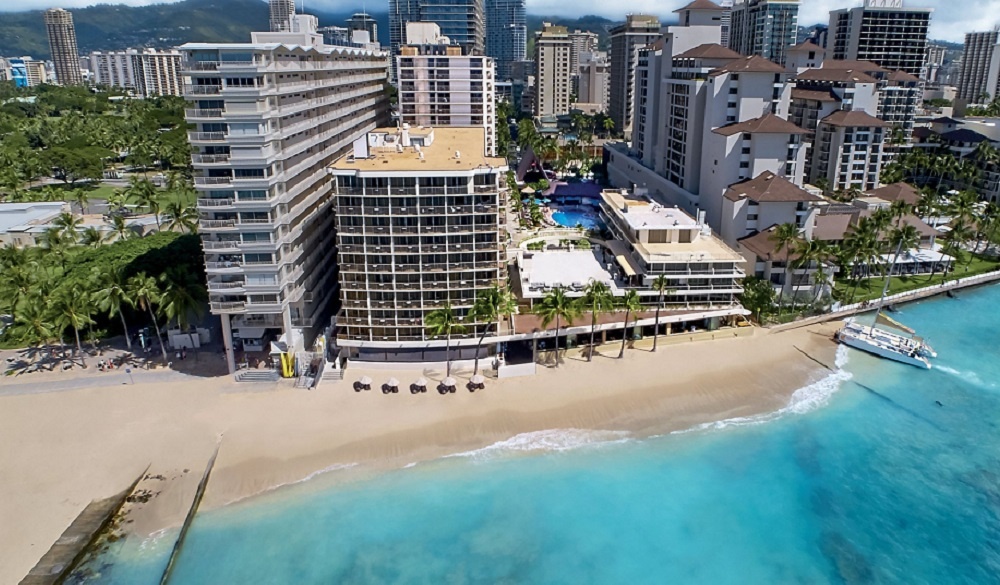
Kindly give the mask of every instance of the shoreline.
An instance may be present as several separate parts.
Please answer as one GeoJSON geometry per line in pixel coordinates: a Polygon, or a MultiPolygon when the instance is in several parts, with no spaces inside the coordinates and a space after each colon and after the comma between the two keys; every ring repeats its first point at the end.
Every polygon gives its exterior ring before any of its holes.
{"type": "MultiPolygon", "coordinates": [[[[10,472],[0,479],[0,521],[15,528],[0,538],[0,583],[20,580],[89,501],[117,492],[150,463],[150,479],[139,486],[155,495],[129,507],[127,533],[146,539],[182,522],[199,473],[222,435],[222,447],[201,508],[206,511],[316,478],[342,468],[349,472],[336,474],[348,479],[477,450],[532,433],[572,430],[623,433],[637,440],[727,420],[771,413],[786,408],[795,392],[831,374],[812,359],[834,368],[837,345],[830,339],[835,323],[781,332],[758,330],[754,336],[660,347],[657,353],[634,348],[617,360],[617,345],[609,345],[588,365],[574,349],[560,368],[541,367],[534,377],[487,381],[486,390],[472,394],[462,389],[453,395],[366,392],[354,393],[349,381],[367,373],[379,384],[391,374],[407,384],[410,377],[438,375],[424,370],[388,372],[351,367],[348,380],[306,392],[286,385],[258,386],[217,379],[193,379],[188,383],[152,383],[0,397],[0,439],[9,446],[0,456],[0,466],[10,472]]],[[[455,375],[462,381],[472,373],[460,369],[455,375]]]]}

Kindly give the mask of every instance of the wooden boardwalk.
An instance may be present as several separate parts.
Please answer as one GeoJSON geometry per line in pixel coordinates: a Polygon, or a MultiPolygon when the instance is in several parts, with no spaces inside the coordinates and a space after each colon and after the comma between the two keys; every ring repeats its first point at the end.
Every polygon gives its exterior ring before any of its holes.
{"type": "Polygon", "coordinates": [[[128,488],[118,494],[103,500],[91,502],[78,516],[48,551],[20,582],[20,585],[51,585],[61,583],[83,558],[90,547],[98,537],[107,527],[126,501],[146,472],[145,470],[128,488]]]}

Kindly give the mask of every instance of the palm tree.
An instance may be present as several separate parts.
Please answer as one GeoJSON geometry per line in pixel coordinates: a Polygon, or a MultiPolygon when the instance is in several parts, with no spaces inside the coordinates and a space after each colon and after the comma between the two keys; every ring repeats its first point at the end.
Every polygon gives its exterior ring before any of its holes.
{"type": "Polygon", "coordinates": [[[166,229],[172,232],[175,228],[182,232],[186,230],[190,232],[195,232],[197,228],[199,215],[196,209],[192,207],[183,205],[179,200],[169,201],[165,208],[163,215],[166,222],[166,229]]]}
{"type": "Polygon", "coordinates": [[[23,311],[19,312],[15,317],[14,322],[10,329],[12,337],[23,341],[36,348],[35,357],[39,354],[41,348],[55,337],[54,328],[49,311],[44,303],[28,303],[23,311]]]}
{"type": "Polygon", "coordinates": [[[590,345],[588,353],[588,362],[591,361],[594,349],[595,333],[598,316],[603,313],[609,313],[614,311],[614,298],[608,285],[603,282],[595,280],[591,280],[584,290],[583,305],[591,314],[591,324],[590,345]]]}
{"type": "Polygon", "coordinates": [[[67,239],[72,239],[75,241],[77,237],[77,232],[83,221],[83,219],[69,212],[64,212],[60,214],[53,220],[52,225],[63,231],[67,239]]]}
{"type": "Polygon", "coordinates": [[[122,324],[128,351],[132,351],[131,340],[123,309],[126,305],[134,307],[134,303],[126,291],[122,270],[107,266],[102,269],[95,269],[95,283],[97,288],[92,294],[93,300],[99,310],[104,311],[111,317],[116,314],[120,317],[122,324]]]}
{"type": "Polygon", "coordinates": [[[992,239],[997,230],[997,222],[1000,217],[1000,207],[996,203],[991,201],[985,207],[975,222],[976,228],[976,243],[973,252],[978,253],[984,239],[988,242],[992,239]]]}
{"type": "Polygon", "coordinates": [[[72,191],[74,201],[80,206],[81,214],[86,214],[89,201],[89,194],[86,189],[82,188],[77,188],[72,191]]]}
{"type": "Polygon", "coordinates": [[[435,337],[446,336],[446,376],[450,376],[451,371],[450,348],[450,341],[452,333],[459,333],[463,331],[465,327],[461,324],[459,316],[453,310],[449,301],[444,306],[427,314],[424,319],[424,323],[430,335],[435,337]]]}
{"type": "Polygon", "coordinates": [[[655,352],[657,348],[660,312],[664,302],[664,298],[667,293],[672,294],[676,291],[669,286],[669,281],[665,275],[659,275],[652,281],[652,289],[658,292],[658,300],[656,308],[655,320],[654,339],[652,351],[655,352]]]}
{"type": "Polygon", "coordinates": [[[79,244],[83,246],[96,247],[101,245],[103,241],[103,236],[98,228],[93,226],[89,226],[83,230],[80,235],[79,244]]]}
{"type": "Polygon", "coordinates": [[[623,325],[623,337],[618,359],[623,358],[627,339],[627,330],[630,313],[638,313],[642,308],[641,301],[637,292],[633,289],[628,289],[620,303],[625,310],[625,319],[623,325]]]}
{"type": "Polygon", "coordinates": [[[110,216],[111,220],[108,225],[113,229],[105,236],[106,241],[117,240],[125,240],[133,237],[135,233],[129,224],[127,224],[124,217],[118,214],[110,216]]]}
{"type": "Polygon", "coordinates": [[[569,324],[580,315],[580,309],[578,304],[565,294],[565,290],[561,287],[553,290],[546,294],[535,309],[535,313],[541,317],[542,326],[546,328],[554,319],[556,326],[555,353],[556,367],[559,363],[559,346],[558,342],[560,325],[563,320],[569,324]]]}
{"type": "Polygon", "coordinates": [[[769,238],[776,244],[775,254],[780,256],[783,250],[786,254],[785,269],[785,283],[783,284],[779,293],[778,305],[779,314],[782,307],[784,290],[790,282],[791,277],[790,272],[792,264],[791,257],[792,248],[794,244],[799,238],[799,228],[793,223],[785,223],[777,226],[769,238]]]}
{"type": "Polygon", "coordinates": [[[604,118],[602,126],[608,136],[612,133],[615,128],[615,123],[613,119],[609,117],[604,118]]]}
{"type": "MultiPolygon", "coordinates": [[[[468,317],[471,322],[494,323],[509,318],[517,312],[518,308],[517,300],[508,288],[502,287],[495,283],[488,289],[479,292],[468,317]]],[[[478,365],[481,346],[490,328],[484,326],[477,345],[474,366],[474,375],[478,374],[478,365]]]]}
{"type": "Polygon", "coordinates": [[[79,331],[94,322],[91,316],[93,307],[88,296],[77,294],[74,286],[69,289],[64,289],[51,300],[51,306],[56,324],[61,330],[70,327],[74,330],[78,356],[80,356],[81,364],[86,367],[79,331]]]}
{"type": "Polygon", "coordinates": [[[204,313],[205,301],[207,297],[207,292],[196,276],[192,273],[174,268],[170,268],[160,278],[162,292],[160,302],[160,313],[167,318],[169,324],[170,320],[174,320],[181,331],[186,331],[189,324],[188,317],[193,313],[200,318],[204,313]]]}
{"type": "Polygon", "coordinates": [[[147,276],[145,272],[140,272],[127,280],[125,291],[137,308],[148,311],[158,338],[164,362],[167,363],[167,355],[160,330],[152,307],[160,302],[161,294],[155,277],[147,276]]]}

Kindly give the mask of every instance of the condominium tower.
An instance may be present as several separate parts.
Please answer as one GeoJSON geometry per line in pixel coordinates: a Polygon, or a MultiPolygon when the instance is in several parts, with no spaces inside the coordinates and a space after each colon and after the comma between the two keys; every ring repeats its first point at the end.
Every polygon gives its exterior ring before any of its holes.
{"type": "Polygon", "coordinates": [[[485,0],[485,24],[486,28],[485,53],[494,60],[496,68],[496,76],[498,80],[508,80],[513,78],[513,63],[526,60],[527,27],[526,22],[525,0],[485,0]]]}
{"type": "Polygon", "coordinates": [[[295,4],[295,0],[269,0],[269,17],[270,31],[275,32],[291,32],[292,20],[296,13],[295,4]]]}
{"type": "Polygon", "coordinates": [[[336,228],[341,288],[341,308],[336,320],[336,344],[349,358],[360,361],[431,362],[474,357],[479,336],[497,333],[499,323],[471,319],[468,314],[479,292],[506,281],[506,262],[503,247],[505,204],[502,186],[507,161],[485,155],[485,131],[481,128],[411,127],[404,123],[401,128],[379,128],[358,140],[352,154],[341,158],[330,166],[336,203],[336,228]],[[447,338],[430,334],[425,320],[429,313],[449,305],[462,322],[463,329],[447,338]]]}
{"type": "Polygon", "coordinates": [[[182,95],[181,54],[178,50],[130,49],[124,51],[92,52],[88,58],[94,84],[128,89],[134,91],[137,96],[144,97],[159,95],[182,95]]]}
{"type": "Polygon", "coordinates": [[[598,49],[598,34],[587,31],[576,30],[568,34],[571,43],[570,60],[570,67],[573,75],[577,75],[581,61],[580,58],[582,54],[589,53],[595,53],[598,49]]]}
{"type": "Polygon", "coordinates": [[[535,73],[536,77],[533,112],[535,116],[549,116],[569,113],[571,97],[571,83],[570,54],[572,46],[566,27],[552,25],[544,22],[542,30],[536,33],[535,42],[535,73]]]}
{"type": "Polygon", "coordinates": [[[799,0],[737,0],[731,10],[731,24],[728,33],[728,47],[744,55],[757,55],[779,64],[785,64],[785,49],[796,44],[798,20],[799,0]]]}
{"type": "MultiPolygon", "coordinates": [[[[463,46],[472,54],[484,54],[485,46],[485,25],[483,0],[389,0],[390,49],[392,56],[398,55],[400,46],[407,43],[407,24],[411,22],[432,22],[438,24],[442,34],[450,39],[452,44],[463,46]]],[[[393,71],[392,80],[396,80],[395,64],[392,63],[393,71]]]]}
{"type": "Polygon", "coordinates": [[[289,353],[307,347],[337,299],[337,273],[334,254],[334,219],[326,167],[348,150],[354,141],[389,118],[384,89],[389,57],[383,52],[323,45],[313,16],[298,15],[292,28],[303,32],[252,33],[251,43],[188,43],[179,48],[185,55],[185,76],[191,80],[183,95],[190,105],[185,118],[193,128],[188,137],[196,152],[192,156],[212,313],[221,315],[229,368],[235,369],[234,350],[267,351],[271,341],[289,353]]]}
{"type": "Polygon", "coordinates": [[[629,14],[626,18],[626,22],[611,29],[610,65],[611,85],[609,104],[611,117],[618,131],[627,133],[631,132],[634,97],[635,70],[638,58],[637,51],[656,40],[660,35],[660,22],[656,16],[629,14]]]}
{"type": "Polygon", "coordinates": [[[981,103],[988,94],[989,99],[995,98],[997,93],[998,79],[1000,71],[1000,33],[995,28],[993,31],[968,33],[965,38],[965,42],[959,78],[957,97],[965,100],[969,103],[981,103]]]}
{"type": "Polygon", "coordinates": [[[932,9],[906,7],[903,0],[864,0],[864,6],[831,11],[827,42],[828,57],[837,60],[850,60],[869,61],[889,70],[900,70],[917,77],[924,77],[928,40],[928,30],[932,9]]]}
{"type": "Polygon", "coordinates": [[[43,16],[46,27],[51,56],[54,65],[57,82],[62,85],[79,85],[83,83],[80,66],[77,42],[72,14],[62,8],[53,8],[45,11],[43,16]]]}
{"type": "Polygon", "coordinates": [[[415,127],[423,126],[438,127],[454,126],[483,128],[486,138],[485,151],[488,156],[494,156],[496,150],[495,127],[495,101],[496,97],[493,59],[485,56],[468,54],[461,46],[435,44],[421,45],[403,45],[397,58],[397,69],[399,73],[398,98],[400,121],[415,127]]]}

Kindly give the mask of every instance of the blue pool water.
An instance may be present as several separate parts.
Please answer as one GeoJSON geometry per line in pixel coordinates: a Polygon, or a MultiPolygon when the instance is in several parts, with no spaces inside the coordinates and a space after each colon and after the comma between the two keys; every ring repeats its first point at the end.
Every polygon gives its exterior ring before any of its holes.
{"type": "Polygon", "coordinates": [[[581,224],[585,229],[599,228],[600,229],[604,227],[603,221],[601,220],[597,211],[583,211],[571,208],[564,210],[557,210],[553,212],[552,219],[558,224],[565,227],[576,227],[581,224]]]}
{"type": "MultiPolygon", "coordinates": [[[[1000,582],[1000,335],[1000,286],[903,307],[896,317],[926,337],[940,353],[933,370],[921,371],[842,348],[838,360],[843,369],[797,392],[792,404],[778,413],[717,423],[681,433],[639,441],[611,432],[555,431],[520,436],[482,451],[336,485],[308,482],[197,517],[171,583],[311,583],[714,584],[987,584],[1000,582]]],[[[101,560],[99,583],[157,583],[174,536],[168,533],[160,541],[140,543],[126,539],[101,560]]]]}

